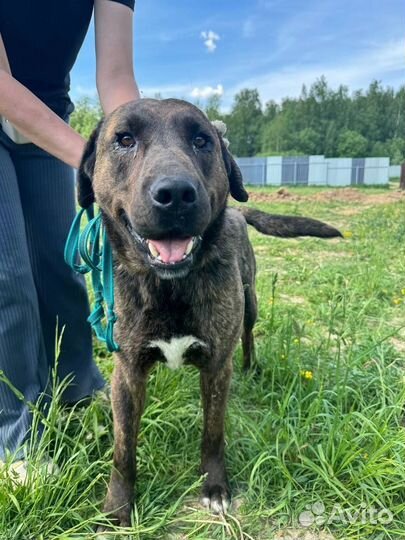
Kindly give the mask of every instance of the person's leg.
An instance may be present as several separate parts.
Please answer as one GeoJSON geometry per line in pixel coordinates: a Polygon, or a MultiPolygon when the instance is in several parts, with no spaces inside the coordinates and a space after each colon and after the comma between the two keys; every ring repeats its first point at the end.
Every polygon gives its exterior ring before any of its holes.
{"type": "MultiPolygon", "coordinates": [[[[13,385],[23,394],[26,401],[35,402],[40,394],[46,387],[48,375],[48,368],[41,331],[39,310],[26,239],[25,228],[18,187],[16,173],[8,151],[0,140],[0,369],[13,385]]],[[[26,439],[32,419],[29,409],[23,401],[19,400],[6,383],[0,381],[0,460],[4,459],[6,450],[14,453],[26,439]]]]}
{"type": "Polygon", "coordinates": [[[104,381],[92,358],[91,328],[87,320],[89,309],[85,284],[83,276],[78,275],[65,263],[63,254],[65,242],[76,211],[75,205],[74,174],[72,168],[32,145],[23,145],[13,153],[19,186],[31,262],[38,298],[43,333],[48,361],[50,365],[54,365],[56,326],[60,334],[63,327],[63,333],[58,361],[58,375],[61,380],[70,375],[75,376],[72,382],[63,395],[65,402],[73,402],[90,395],[104,386],[104,381]]]}

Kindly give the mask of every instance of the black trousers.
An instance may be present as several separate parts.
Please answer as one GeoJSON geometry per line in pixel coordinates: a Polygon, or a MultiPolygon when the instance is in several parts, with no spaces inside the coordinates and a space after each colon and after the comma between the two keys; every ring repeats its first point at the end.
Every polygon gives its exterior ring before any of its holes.
{"type": "MultiPolygon", "coordinates": [[[[86,320],[89,310],[84,280],[67,266],[63,258],[64,244],[75,213],[74,170],[32,144],[17,145],[0,130],[0,369],[10,381],[24,396],[27,401],[34,402],[47,386],[51,369],[55,363],[55,337],[63,331],[58,362],[58,375],[62,379],[71,374],[75,377],[63,396],[66,401],[72,402],[91,394],[105,385],[103,379],[92,358],[91,329],[86,320]]],[[[26,404],[18,399],[5,383],[0,383],[0,460],[4,457],[6,449],[14,453],[24,441],[30,428],[31,418],[26,404]]]]}

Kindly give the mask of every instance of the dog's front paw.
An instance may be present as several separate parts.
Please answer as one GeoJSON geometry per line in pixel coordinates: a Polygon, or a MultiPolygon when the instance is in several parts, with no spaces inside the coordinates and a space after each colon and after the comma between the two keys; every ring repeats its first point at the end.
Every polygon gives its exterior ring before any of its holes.
{"type": "Polygon", "coordinates": [[[115,526],[120,527],[129,527],[131,524],[131,504],[127,503],[123,504],[122,501],[116,501],[108,500],[104,506],[103,511],[106,515],[107,519],[115,526]]]}
{"type": "Polygon", "coordinates": [[[103,507],[103,511],[106,515],[105,517],[110,521],[113,526],[120,527],[129,527],[131,524],[131,512],[134,500],[134,490],[133,483],[126,480],[114,470],[113,470],[108,489],[107,495],[103,507]]]}
{"type": "Polygon", "coordinates": [[[96,529],[97,536],[97,540],[106,540],[111,537],[108,535],[110,534],[114,531],[114,527],[113,526],[103,525],[99,525],[96,529]],[[105,537],[103,534],[103,533],[107,533],[105,537]]]}
{"type": "Polygon", "coordinates": [[[130,516],[121,516],[114,514],[109,514],[107,518],[110,524],[99,525],[96,530],[97,533],[102,533],[106,532],[107,533],[113,531],[116,527],[120,527],[129,528],[131,524],[130,516]]]}
{"type": "Polygon", "coordinates": [[[225,482],[223,483],[212,484],[208,482],[203,485],[201,501],[202,505],[216,514],[226,514],[231,502],[230,491],[228,486],[225,482]]]}
{"type": "MultiPolygon", "coordinates": [[[[116,484],[111,485],[104,504],[103,511],[106,515],[106,519],[115,527],[130,527],[131,523],[131,512],[133,501],[132,490],[128,489],[119,489],[116,484]]],[[[105,529],[101,529],[99,532],[109,530],[108,526],[104,525],[105,529]]]]}

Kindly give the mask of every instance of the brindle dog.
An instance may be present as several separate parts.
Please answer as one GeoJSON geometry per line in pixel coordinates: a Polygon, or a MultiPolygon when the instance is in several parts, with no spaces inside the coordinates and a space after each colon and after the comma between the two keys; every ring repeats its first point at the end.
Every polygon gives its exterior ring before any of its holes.
{"type": "Polygon", "coordinates": [[[201,472],[206,475],[202,490],[202,503],[216,513],[226,512],[231,499],[224,459],[224,418],[232,370],[232,358],[238,342],[242,336],[244,368],[250,368],[254,348],[252,330],[256,319],[255,260],[247,232],[246,221],[264,233],[280,236],[310,235],[324,237],[340,236],[337,230],[316,220],[270,215],[254,210],[244,209],[243,213],[227,207],[228,194],[241,203],[248,199],[238,167],[228,151],[220,134],[199,109],[184,101],[143,99],[120,107],[100,124],[89,140],[78,175],[79,201],[84,208],[96,201],[101,209],[115,259],[115,287],[118,318],[115,337],[121,348],[116,355],[112,386],[115,442],[112,473],[104,509],[121,525],[129,525],[136,475],[136,450],[139,425],[144,405],[148,373],[156,361],[162,361],[172,368],[191,363],[200,370],[202,402],[204,417],[202,440],[201,472]]]}

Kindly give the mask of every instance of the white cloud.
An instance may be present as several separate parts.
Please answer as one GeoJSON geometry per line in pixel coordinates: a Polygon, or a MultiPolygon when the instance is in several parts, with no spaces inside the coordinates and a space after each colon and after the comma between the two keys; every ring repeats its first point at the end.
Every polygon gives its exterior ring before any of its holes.
{"type": "Polygon", "coordinates": [[[222,96],[224,92],[223,86],[218,83],[216,87],[210,86],[197,86],[193,88],[190,84],[170,84],[166,85],[150,87],[141,87],[141,97],[154,97],[159,96],[164,99],[174,97],[186,99],[189,97],[206,99],[214,95],[222,96]]]}
{"type": "Polygon", "coordinates": [[[203,31],[201,32],[201,36],[204,40],[204,44],[209,52],[214,52],[217,47],[217,41],[220,40],[220,36],[218,34],[211,30],[207,31],[203,31]]]}
{"type": "Polygon", "coordinates": [[[205,99],[209,98],[213,96],[222,96],[224,91],[222,86],[223,85],[219,84],[215,87],[209,86],[199,87],[195,87],[190,94],[191,97],[205,99]]]}
{"type": "Polygon", "coordinates": [[[153,98],[157,96],[161,96],[163,98],[178,97],[182,97],[188,95],[190,91],[190,84],[178,84],[174,83],[172,84],[168,84],[159,86],[144,86],[140,83],[140,89],[141,97],[146,98],[153,98]]]}
{"type": "Polygon", "coordinates": [[[323,74],[331,86],[336,87],[341,84],[346,85],[352,90],[366,88],[373,79],[381,80],[385,84],[397,86],[405,82],[405,40],[400,39],[373,46],[369,45],[366,51],[361,52],[346,59],[327,64],[312,62],[304,64],[290,64],[278,69],[249,78],[242,81],[227,91],[226,95],[228,99],[243,88],[257,88],[264,102],[271,99],[278,101],[287,96],[299,96],[303,83],[308,86],[323,74]]]}

